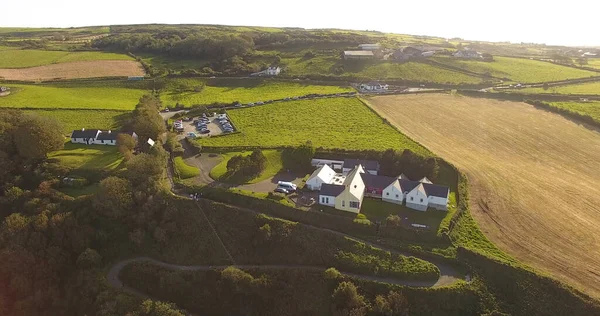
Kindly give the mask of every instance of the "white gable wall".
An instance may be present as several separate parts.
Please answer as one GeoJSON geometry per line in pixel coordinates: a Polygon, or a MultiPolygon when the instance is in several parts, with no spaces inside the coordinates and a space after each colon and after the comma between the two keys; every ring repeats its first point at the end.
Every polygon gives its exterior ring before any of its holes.
{"type": "Polygon", "coordinates": [[[402,204],[404,196],[404,195],[400,188],[398,181],[395,181],[392,183],[387,187],[383,189],[382,194],[382,200],[383,200],[387,202],[398,204],[402,204]]]}
{"type": "Polygon", "coordinates": [[[421,186],[417,186],[411,191],[406,195],[406,206],[413,209],[422,211],[426,211],[428,206],[429,202],[427,195],[421,190],[418,190],[422,187],[421,186]]]}

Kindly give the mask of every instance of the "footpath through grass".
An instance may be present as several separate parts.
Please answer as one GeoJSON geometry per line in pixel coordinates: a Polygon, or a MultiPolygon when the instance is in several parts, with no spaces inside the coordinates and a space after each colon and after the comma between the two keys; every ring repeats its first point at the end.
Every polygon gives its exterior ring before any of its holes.
{"type": "Polygon", "coordinates": [[[476,84],[481,83],[482,79],[474,76],[470,76],[459,72],[444,69],[424,63],[414,62],[399,63],[393,62],[366,61],[344,62],[338,57],[325,56],[319,56],[307,59],[302,57],[294,58],[282,58],[282,62],[285,64],[286,68],[285,74],[290,76],[309,75],[321,75],[345,77],[365,77],[381,79],[399,79],[415,81],[458,84],[461,83],[476,84]]]}
{"type": "Polygon", "coordinates": [[[332,98],[275,103],[248,108],[231,110],[227,112],[240,133],[225,136],[206,138],[197,141],[204,146],[221,147],[253,146],[264,147],[296,146],[310,140],[315,147],[334,148],[353,150],[375,149],[382,150],[392,148],[396,150],[409,149],[422,154],[431,155],[427,150],[393,128],[356,98],[332,98]]]}
{"type": "MultiPolygon", "coordinates": [[[[266,180],[274,176],[282,170],[281,151],[279,150],[262,150],[263,153],[267,159],[267,165],[264,171],[257,177],[245,182],[249,184],[256,183],[266,180]]],[[[210,171],[210,177],[223,182],[233,183],[237,183],[236,179],[228,178],[227,175],[227,162],[234,156],[240,154],[243,156],[247,156],[251,154],[251,151],[246,151],[244,152],[230,152],[222,154],[224,159],[210,171]]]]}
{"type": "Polygon", "coordinates": [[[140,97],[144,95],[148,91],[141,89],[137,89],[114,86],[93,86],[85,85],[79,86],[75,84],[70,86],[64,85],[36,85],[10,84],[11,94],[5,97],[0,97],[0,107],[24,108],[73,109],[94,109],[117,110],[133,110],[140,97]]]}
{"type": "Polygon", "coordinates": [[[516,90],[516,92],[522,93],[541,94],[574,94],[591,95],[595,95],[600,94],[600,82],[592,82],[586,83],[573,85],[569,85],[549,87],[548,89],[540,88],[529,88],[516,90]]]}
{"type": "Polygon", "coordinates": [[[432,60],[448,65],[483,74],[488,73],[493,76],[503,78],[508,78],[516,82],[540,82],[555,81],[593,76],[597,76],[599,73],[540,61],[527,59],[506,57],[494,56],[494,61],[490,62],[471,60],[467,60],[446,56],[436,56],[432,60]]]}
{"type": "Polygon", "coordinates": [[[164,92],[161,93],[161,100],[168,106],[173,106],[178,103],[188,106],[198,104],[225,103],[230,103],[235,101],[246,103],[271,100],[304,95],[309,94],[330,94],[353,91],[352,87],[344,86],[337,86],[315,85],[292,82],[264,80],[227,80],[211,81],[204,87],[205,80],[197,79],[174,79],[169,81],[164,92]]]}
{"type": "Polygon", "coordinates": [[[7,49],[9,50],[0,49],[0,68],[23,68],[47,65],[52,64],[79,61],[108,60],[133,60],[133,58],[125,54],[110,53],[102,52],[79,52],[57,51],[33,50],[23,50],[7,49]]]}

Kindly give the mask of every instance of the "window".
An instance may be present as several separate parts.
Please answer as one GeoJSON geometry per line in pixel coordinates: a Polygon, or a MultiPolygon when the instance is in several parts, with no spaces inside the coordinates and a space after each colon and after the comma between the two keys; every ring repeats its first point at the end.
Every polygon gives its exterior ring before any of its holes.
{"type": "Polygon", "coordinates": [[[357,185],[354,185],[354,188],[357,188],[357,185]]]}
{"type": "Polygon", "coordinates": [[[322,197],[321,200],[322,203],[325,203],[325,197],[322,197]]]}
{"type": "Polygon", "coordinates": [[[346,201],[342,200],[342,207],[345,207],[345,202],[346,201]]]}
{"type": "Polygon", "coordinates": [[[353,208],[359,208],[359,202],[350,201],[349,204],[350,207],[353,208]]]}
{"type": "Polygon", "coordinates": [[[329,197],[326,197],[326,203],[329,204],[329,197]]]}
{"type": "Polygon", "coordinates": [[[394,196],[397,198],[400,196],[397,194],[394,196]]]}
{"type": "Polygon", "coordinates": [[[421,197],[420,202],[423,202],[423,198],[422,199],[421,197]]]}
{"type": "MultiPolygon", "coordinates": [[[[386,196],[389,196],[389,192],[386,192],[386,196]]],[[[397,198],[397,195],[396,196],[397,198]]]]}
{"type": "Polygon", "coordinates": [[[412,197],[410,197],[410,200],[413,201],[415,199],[412,197]]]}

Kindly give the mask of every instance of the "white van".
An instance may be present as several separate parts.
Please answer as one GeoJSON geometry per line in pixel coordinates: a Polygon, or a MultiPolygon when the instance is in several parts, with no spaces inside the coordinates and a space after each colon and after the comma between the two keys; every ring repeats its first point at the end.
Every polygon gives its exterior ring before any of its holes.
{"type": "Polygon", "coordinates": [[[292,191],[296,191],[297,189],[297,185],[291,182],[279,181],[278,184],[278,186],[292,191]]]}

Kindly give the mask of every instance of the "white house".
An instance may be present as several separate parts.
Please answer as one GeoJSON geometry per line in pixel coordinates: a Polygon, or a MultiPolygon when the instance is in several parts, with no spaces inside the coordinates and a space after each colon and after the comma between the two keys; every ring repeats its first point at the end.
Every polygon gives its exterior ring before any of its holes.
{"type": "Polygon", "coordinates": [[[404,192],[403,192],[399,182],[398,180],[394,181],[385,188],[383,189],[382,194],[382,200],[390,203],[401,204],[403,203],[404,197],[404,192]]]}
{"type": "Polygon", "coordinates": [[[85,130],[87,129],[83,128],[80,130],[74,130],[72,133],[71,138],[71,142],[73,143],[90,144],[94,144],[95,141],[98,135],[101,131],[97,129],[85,130]]]}
{"type": "Polygon", "coordinates": [[[319,204],[328,206],[335,207],[335,201],[336,197],[342,193],[344,189],[345,189],[343,185],[326,184],[322,184],[319,194],[319,204]]]}
{"type": "Polygon", "coordinates": [[[452,55],[455,57],[461,58],[476,59],[481,59],[483,58],[482,54],[476,51],[470,50],[459,50],[452,55]]]}
{"type": "Polygon", "coordinates": [[[321,185],[321,189],[319,193],[319,204],[333,207],[337,209],[355,213],[359,213],[364,195],[365,187],[360,174],[365,172],[359,164],[345,178],[342,184],[329,184],[325,183],[321,185]]]}
{"type": "Polygon", "coordinates": [[[423,183],[419,183],[419,184],[406,194],[405,201],[406,199],[406,206],[413,209],[422,211],[426,211],[428,207],[429,200],[427,194],[423,185],[423,183]]]}
{"type": "Polygon", "coordinates": [[[306,182],[306,187],[311,190],[320,190],[323,183],[324,184],[331,184],[336,173],[329,165],[325,164],[315,170],[306,182]]]}
{"type": "Polygon", "coordinates": [[[373,59],[374,55],[372,51],[362,50],[360,51],[344,51],[343,54],[343,58],[348,60],[349,59],[373,59]]]}
{"type": "Polygon", "coordinates": [[[135,132],[122,132],[102,131],[97,129],[87,130],[84,128],[80,130],[73,130],[71,137],[71,143],[89,144],[108,145],[116,145],[117,135],[122,133],[127,134],[133,137],[136,142],[138,137],[135,132]]]}
{"type": "Polygon", "coordinates": [[[6,92],[10,90],[10,89],[9,87],[1,86],[0,87],[0,92],[6,92]]]}
{"type": "Polygon", "coordinates": [[[269,76],[275,76],[279,75],[281,71],[280,67],[269,67],[265,70],[265,74],[269,76]]]}
{"type": "Polygon", "coordinates": [[[388,90],[389,86],[386,84],[382,84],[378,82],[373,81],[365,84],[362,84],[358,87],[362,90],[367,91],[379,92],[388,90]]]}

